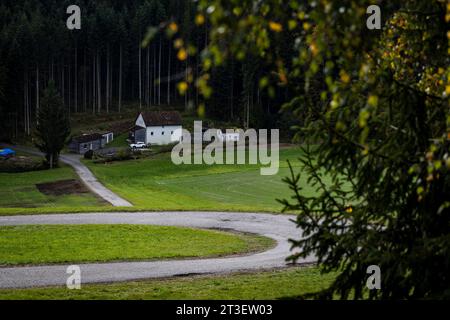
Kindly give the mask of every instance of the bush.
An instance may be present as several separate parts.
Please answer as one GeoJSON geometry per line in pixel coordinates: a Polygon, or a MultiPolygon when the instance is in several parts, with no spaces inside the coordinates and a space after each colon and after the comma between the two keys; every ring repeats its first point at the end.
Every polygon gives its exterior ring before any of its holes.
{"type": "Polygon", "coordinates": [[[48,168],[43,161],[39,159],[28,157],[22,156],[18,156],[20,157],[15,157],[7,159],[0,159],[0,172],[7,173],[17,173],[35,171],[44,170],[48,168]]]}
{"type": "Polygon", "coordinates": [[[94,154],[93,150],[91,150],[87,151],[84,155],[84,158],[88,160],[92,160],[94,155],[94,154]]]}
{"type": "Polygon", "coordinates": [[[130,160],[135,158],[132,152],[129,148],[123,148],[112,153],[112,155],[104,154],[100,152],[95,153],[95,158],[94,162],[97,163],[106,163],[116,161],[123,161],[130,160]]]}

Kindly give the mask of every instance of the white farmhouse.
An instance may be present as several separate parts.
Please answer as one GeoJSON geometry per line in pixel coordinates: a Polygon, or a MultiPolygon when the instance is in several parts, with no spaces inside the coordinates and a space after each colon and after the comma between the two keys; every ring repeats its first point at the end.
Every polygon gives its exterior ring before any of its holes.
{"type": "Polygon", "coordinates": [[[222,130],[217,130],[217,136],[220,142],[237,142],[240,140],[240,136],[239,133],[223,133],[222,130]]]}
{"type": "Polygon", "coordinates": [[[182,119],[180,113],[176,111],[152,111],[150,112],[141,112],[138,116],[135,122],[135,127],[133,128],[131,133],[132,139],[135,143],[142,142],[148,145],[166,145],[180,142],[182,135],[182,119]]]}

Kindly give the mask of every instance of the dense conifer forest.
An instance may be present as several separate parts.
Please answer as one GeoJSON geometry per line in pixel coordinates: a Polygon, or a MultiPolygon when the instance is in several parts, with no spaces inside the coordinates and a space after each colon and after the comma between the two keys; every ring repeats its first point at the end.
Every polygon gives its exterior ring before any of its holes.
{"type": "MultiPolygon", "coordinates": [[[[208,44],[210,28],[207,23],[195,22],[196,2],[184,0],[149,0],[127,1],[114,0],[98,1],[83,0],[71,1],[41,0],[5,0],[0,3],[0,107],[2,139],[8,139],[32,135],[40,105],[41,95],[50,80],[54,81],[68,113],[102,113],[121,112],[125,107],[141,108],[176,108],[194,112],[205,102],[194,85],[184,94],[180,93],[178,85],[187,78],[197,79],[201,73],[201,50],[208,44]],[[199,53],[180,57],[174,45],[174,39],[166,35],[167,26],[172,22],[176,24],[176,35],[199,53]],[[66,27],[67,9],[72,3],[81,7],[81,30],[70,30],[66,27]],[[148,42],[144,41],[152,26],[158,31],[148,42]]],[[[265,67],[255,58],[249,57],[241,61],[227,61],[224,65],[213,70],[210,81],[214,93],[206,103],[207,116],[254,127],[273,127],[279,119],[278,113],[280,104],[289,95],[286,88],[278,89],[270,97],[261,91],[256,80],[265,67]]]]}

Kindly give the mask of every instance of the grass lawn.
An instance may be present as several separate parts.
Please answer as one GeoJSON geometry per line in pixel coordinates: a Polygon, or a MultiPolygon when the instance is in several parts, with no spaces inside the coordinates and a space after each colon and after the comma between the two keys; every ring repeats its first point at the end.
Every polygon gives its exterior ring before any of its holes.
{"type": "MultiPolygon", "coordinates": [[[[145,208],[153,210],[227,210],[246,211],[279,212],[283,208],[275,199],[289,198],[292,194],[287,185],[281,180],[290,174],[285,160],[290,159],[294,166],[298,167],[299,163],[296,159],[302,154],[299,148],[280,149],[280,169],[278,174],[273,176],[262,176],[259,169],[259,165],[183,165],[177,166],[172,163],[169,154],[160,154],[151,159],[122,162],[117,162],[110,164],[95,164],[89,161],[85,162],[101,182],[118,194],[131,202],[138,208],[145,208]]],[[[313,195],[315,190],[306,184],[306,180],[302,179],[305,194],[313,195]]]]}
{"type": "Polygon", "coordinates": [[[0,208],[6,212],[5,208],[47,208],[64,207],[68,208],[73,207],[108,207],[109,205],[91,193],[74,194],[62,195],[58,196],[46,195],[42,193],[37,189],[36,184],[72,179],[79,179],[73,169],[62,164],[61,167],[53,170],[38,171],[23,173],[0,173],[0,181],[3,181],[0,185],[0,208]]]}
{"type": "MultiPolygon", "coordinates": [[[[36,183],[48,182],[76,178],[75,174],[71,168],[63,167],[55,170],[16,174],[0,174],[0,179],[10,183],[0,185],[0,215],[59,213],[126,211],[197,210],[259,212],[280,212],[282,207],[275,199],[291,198],[292,193],[282,179],[290,174],[286,160],[290,160],[296,170],[300,170],[298,158],[302,154],[299,147],[280,149],[280,168],[278,174],[273,176],[261,176],[259,165],[174,165],[170,158],[170,153],[157,154],[149,158],[104,164],[96,164],[91,161],[83,160],[101,182],[117,194],[131,202],[135,206],[128,208],[119,208],[111,206],[90,193],[58,196],[44,195],[36,189],[36,183]]],[[[316,193],[314,188],[308,185],[304,175],[300,182],[303,187],[303,194],[312,196],[316,193]]],[[[328,182],[326,174],[323,181],[328,182]]]]}
{"type": "Polygon", "coordinates": [[[125,134],[127,133],[116,136],[115,136],[113,141],[106,145],[106,148],[125,147],[129,146],[128,145],[127,138],[128,140],[128,134],[125,134]]]}
{"type": "Polygon", "coordinates": [[[0,266],[11,265],[38,264],[76,262],[96,262],[175,258],[215,256],[219,256],[264,250],[274,245],[274,241],[268,238],[254,235],[229,233],[215,230],[203,230],[187,228],[158,226],[126,225],[35,225],[31,226],[6,226],[0,227],[0,266]]]}
{"type": "Polygon", "coordinates": [[[238,300],[294,298],[302,294],[316,292],[327,287],[332,282],[336,275],[332,274],[321,275],[317,267],[304,267],[248,274],[240,274],[217,276],[208,276],[163,280],[152,280],[107,284],[82,285],[81,290],[69,290],[64,287],[38,288],[28,289],[0,290],[0,300],[11,299],[58,299],[106,300],[127,299],[136,300],[151,299],[170,300],[209,299],[238,300]]]}

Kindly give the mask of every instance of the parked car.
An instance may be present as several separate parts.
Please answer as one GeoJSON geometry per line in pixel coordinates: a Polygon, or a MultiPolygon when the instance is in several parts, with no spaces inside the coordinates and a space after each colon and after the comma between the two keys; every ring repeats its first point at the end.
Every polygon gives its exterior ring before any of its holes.
{"type": "Polygon", "coordinates": [[[142,149],[147,147],[147,145],[143,142],[139,142],[131,144],[130,143],[130,148],[133,149],[142,149]]]}

